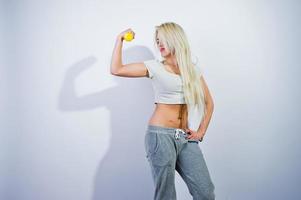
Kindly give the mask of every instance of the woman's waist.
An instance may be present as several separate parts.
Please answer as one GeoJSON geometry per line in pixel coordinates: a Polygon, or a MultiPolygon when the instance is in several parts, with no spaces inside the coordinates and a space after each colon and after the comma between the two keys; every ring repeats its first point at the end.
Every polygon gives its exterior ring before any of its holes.
{"type": "Polygon", "coordinates": [[[187,116],[183,116],[183,113],[182,115],[177,112],[168,112],[161,110],[155,110],[152,116],[149,121],[149,124],[165,126],[170,127],[178,128],[182,128],[187,127],[187,116]]]}

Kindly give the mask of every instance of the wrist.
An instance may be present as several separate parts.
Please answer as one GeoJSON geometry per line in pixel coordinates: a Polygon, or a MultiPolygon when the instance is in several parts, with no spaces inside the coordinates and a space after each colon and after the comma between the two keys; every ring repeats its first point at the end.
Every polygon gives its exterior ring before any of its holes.
{"type": "Polygon", "coordinates": [[[123,42],[123,36],[118,36],[117,39],[118,41],[123,42]]]}
{"type": "Polygon", "coordinates": [[[201,136],[204,136],[206,134],[204,132],[198,131],[197,134],[201,136]]]}

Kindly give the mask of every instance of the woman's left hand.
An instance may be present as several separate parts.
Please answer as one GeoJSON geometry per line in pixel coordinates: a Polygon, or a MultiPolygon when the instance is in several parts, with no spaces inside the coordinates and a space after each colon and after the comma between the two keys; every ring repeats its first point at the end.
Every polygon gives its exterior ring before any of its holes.
{"type": "Polygon", "coordinates": [[[185,132],[190,135],[187,136],[187,139],[196,139],[202,141],[203,139],[204,134],[199,133],[196,131],[192,130],[188,128],[184,130],[186,131],[185,132]]]}

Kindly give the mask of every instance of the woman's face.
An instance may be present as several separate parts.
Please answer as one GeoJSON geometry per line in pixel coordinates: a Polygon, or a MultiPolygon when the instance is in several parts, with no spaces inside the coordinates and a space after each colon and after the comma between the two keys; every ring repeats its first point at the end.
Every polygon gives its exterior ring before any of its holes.
{"type": "Polygon", "coordinates": [[[161,40],[157,37],[156,36],[156,41],[158,49],[160,52],[162,57],[165,57],[169,55],[170,54],[170,50],[165,46],[164,45],[161,40]]]}

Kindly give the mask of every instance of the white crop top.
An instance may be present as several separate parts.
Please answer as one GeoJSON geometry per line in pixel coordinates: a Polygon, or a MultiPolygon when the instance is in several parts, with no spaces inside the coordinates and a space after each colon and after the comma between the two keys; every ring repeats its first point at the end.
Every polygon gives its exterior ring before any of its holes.
{"type": "MultiPolygon", "coordinates": [[[[152,79],[152,83],[155,95],[155,103],[176,104],[186,104],[184,97],[183,89],[183,85],[182,81],[181,76],[171,72],[167,71],[162,63],[157,59],[150,59],[152,60],[147,60],[143,62],[148,70],[149,76],[148,78],[152,79]]],[[[197,65],[196,66],[196,71],[199,75],[200,77],[203,73],[203,70],[197,65]]]]}

